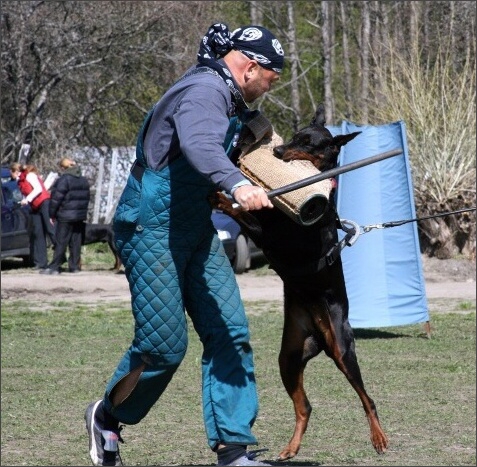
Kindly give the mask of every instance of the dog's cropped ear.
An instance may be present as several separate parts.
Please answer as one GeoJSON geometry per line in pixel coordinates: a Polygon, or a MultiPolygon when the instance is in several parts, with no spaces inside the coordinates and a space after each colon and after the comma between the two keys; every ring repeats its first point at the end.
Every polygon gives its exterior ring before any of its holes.
{"type": "Polygon", "coordinates": [[[321,102],[318,106],[313,119],[310,124],[312,126],[321,126],[321,127],[325,126],[326,121],[325,118],[325,108],[324,106],[321,102]]]}
{"type": "Polygon", "coordinates": [[[340,148],[349,142],[362,132],[360,130],[359,132],[355,132],[348,134],[342,135],[338,135],[334,137],[333,138],[333,143],[340,148]]]}

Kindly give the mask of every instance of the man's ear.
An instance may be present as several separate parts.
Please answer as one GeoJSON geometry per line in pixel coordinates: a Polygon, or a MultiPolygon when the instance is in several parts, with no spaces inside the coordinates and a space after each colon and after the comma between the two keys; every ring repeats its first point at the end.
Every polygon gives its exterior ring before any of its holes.
{"type": "Polygon", "coordinates": [[[259,71],[258,69],[259,67],[258,63],[254,60],[249,60],[246,65],[245,67],[245,71],[247,78],[249,78],[255,73],[259,71]]]}

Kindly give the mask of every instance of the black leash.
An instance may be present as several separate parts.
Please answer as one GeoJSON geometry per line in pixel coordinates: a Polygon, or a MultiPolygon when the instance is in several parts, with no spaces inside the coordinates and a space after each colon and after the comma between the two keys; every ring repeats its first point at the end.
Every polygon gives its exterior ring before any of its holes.
{"type": "Polygon", "coordinates": [[[372,224],[362,227],[355,222],[344,219],[340,219],[336,211],[336,219],[338,224],[338,228],[345,232],[345,236],[331,247],[326,254],[322,257],[305,265],[301,265],[296,267],[284,266],[279,263],[281,262],[273,258],[274,269],[280,276],[295,277],[316,273],[326,266],[331,266],[341,254],[341,251],[347,246],[352,246],[358,239],[362,233],[366,233],[373,229],[383,229],[389,227],[393,227],[416,221],[466,212],[475,211],[477,207],[473,207],[444,213],[439,213],[429,216],[398,221],[387,222],[379,224],[372,224]]]}
{"type": "Polygon", "coordinates": [[[443,213],[439,213],[429,216],[398,221],[386,222],[379,224],[372,224],[362,227],[364,233],[366,233],[373,229],[381,229],[391,227],[399,226],[407,223],[419,221],[434,218],[440,217],[444,217],[450,215],[462,213],[464,212],[475,211],[476,207],[471,208],[467,208],[459,210],[448,212],[443,213]]]}

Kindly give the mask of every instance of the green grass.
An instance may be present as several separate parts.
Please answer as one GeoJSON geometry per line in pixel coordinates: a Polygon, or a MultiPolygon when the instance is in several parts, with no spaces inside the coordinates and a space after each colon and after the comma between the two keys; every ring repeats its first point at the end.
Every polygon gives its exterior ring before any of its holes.
{"type": "Polygon", "coordinates": [[[81,255],[83,264],[86,270],[91,270],[112,268],[114,263],[114,257],[107,243],[96,243],[82,246],[81,255]]]}
{"type": "MultiPolygon", "coordinates": [[[[433,313],[431,307],[432,339],[425,339],[422,325],[376,329],[356,330],[356,347],[366,388],[376,403],[382,424],[390,439],[390,450],[383,456],[376,455],[369,440],[369,430],[359,399],[344,377],[327,357],[320,355],[309,363],[305,376],[306,389],[314,410],[299,456],[286,465],[397,465],[475,465],[476,369],[475,341],[476,321],[475,310],[464,313],[433,313]]],[[[116,303],[98,305],[95,309],[58,301],[49,311],[40,311],[26,302],[9,300],[2,303],[1,324],[1,354],[2,368],[1,391],[1,465],[90,465],[83,415],[88,403],[101,397],[105,386],[123,353],[129,345],[133,330],[133,321],[129,310],[116,303]]],[[[126,427],[123,433],[126,443],[122,447],[123,459],[127,465],[213,465],[216,459],[206,445],[201,412],[200,371],[201,347],[196,335],[190,326],[190,345],[183,364],[161,399],[140,424],[126,427]]],[[[245,303],[249,315],[261,408],[254,430],[262,446],[271,450],[261,457],[273,461],[292,433],[294,418],[292,405],[280,382],[277,361],[282,329],[282,313],[277,302],[245,303]]]]}

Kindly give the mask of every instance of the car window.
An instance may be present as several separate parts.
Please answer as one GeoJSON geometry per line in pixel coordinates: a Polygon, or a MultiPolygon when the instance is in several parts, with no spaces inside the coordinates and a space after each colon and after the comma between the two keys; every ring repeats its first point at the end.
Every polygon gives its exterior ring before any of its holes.
{"type": "Polygon", "coordinates": [[[21,201],[23,198],[22,194],[19,188],[17,186],[12,192],[12,200],[17,203],[21,201]]]}
{"type": "Polygon", "coordinates": [[[11,177],[10,170],[8,167],[2,167],[1,170],[1,179],[2,183],[4,183],[10,180],[11,177]]]}
{"type": "Polygon", "coordinates": [[[12,205],[17,203],[21,201],[23,197],[17,185],[11,184],[8,182],[2,185],[2,203],[5,203],[7,205],[12,205]]]}

